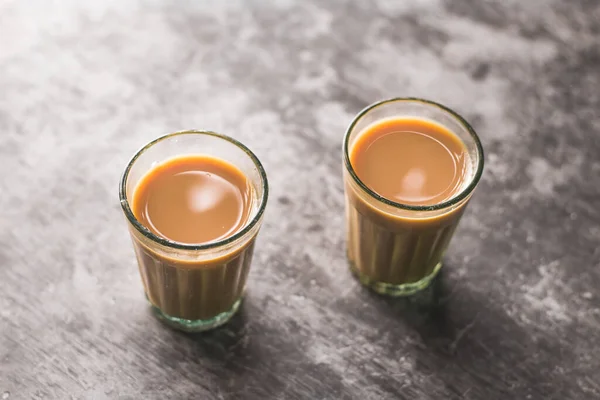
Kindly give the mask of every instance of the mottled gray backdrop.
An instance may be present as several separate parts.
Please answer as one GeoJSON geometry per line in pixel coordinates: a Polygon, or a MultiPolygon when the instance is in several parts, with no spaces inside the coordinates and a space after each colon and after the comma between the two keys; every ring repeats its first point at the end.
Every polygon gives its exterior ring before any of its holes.
{"type": "Polygon", "coordinates": [[[0,399],[192,399],[592,399],[600,396],[600,2],[595,0],[231,1],[94,1],[0,0],[0,399]],[[210,129],[232,135],[252,148],[265,164],[272,191],[243,310],[226,328],[204,335],[184,335],[165,328],[149,314],[117,197],[118,179],[129,157],[142,145],[160,135],[188,128],[210,129]],[[486,172],[448,254],[444,274],[432,290],[411,301],[387,301],[361,288],[347,271],[344,244],[341,139],[354,114],[371,102],[392,96],[418,96],[442,102],[463,114],[480,133],[486,152],[486,172]]]}

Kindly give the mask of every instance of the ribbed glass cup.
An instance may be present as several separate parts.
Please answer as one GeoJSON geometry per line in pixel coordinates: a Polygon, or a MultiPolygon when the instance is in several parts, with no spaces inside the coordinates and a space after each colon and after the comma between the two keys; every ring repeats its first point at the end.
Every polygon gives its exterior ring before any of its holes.
{"type": "Polygon", "coordinates": [[[243,144],[227,136],[207,131],[183,131],[164,136],[148,144],[136,153],[127,166],[120,182],[120,202],[128,223],[146,296],[158,318],[178,329],[188,331],[203,331],[222,325],[232,317],[240,305],[251,264],[255,239],[259,231],[268,196],[268,184],[266,174],[258,158],[243,144]],[[156,164],[171,158],[186,155],[207,155],[225,160],[239,168],[251,182],[253,196],[248,221],[242,228],[229,237],[216,241],[198,245],[183,244],[156,235],[138,221],[131,209],[130,202],[139,181],[156,164]]]}
{"type": "Polygon", "coordinates": [[[395,98],[370,105],[355,117],[346,132],[343,145],[345,198],[346,204],[347,251],[351,270],[363,284],[382,294],[394,296],[410,295],[427,287],[440,270],[443,257],[468,202],[482,174],[484,161],[481,143],[473,128],[459,115],[445,106],[426,100],[410,98],[395,98]],[[460,138],[467,150],[469,172],[461,187],[453,197],[439,204],[418,206],[399,203],[382,197],[369,188],[368,184],[359,179],[350,161],[350,152],[355,141],[370,124],[393,117],[421,118],[443,125],[460,138]]]}

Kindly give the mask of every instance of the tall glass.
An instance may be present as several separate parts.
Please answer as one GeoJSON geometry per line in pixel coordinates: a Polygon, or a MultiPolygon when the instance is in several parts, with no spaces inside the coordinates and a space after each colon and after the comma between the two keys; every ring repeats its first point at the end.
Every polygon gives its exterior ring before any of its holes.
{"type": "Polygon", "coordinates": [[[394,296],[410,295],[428,286],[441,268],[443,256],[469,200],[482,175],[484,160],[482,146],[476,133],[462,117],[448,108],[434,102],[411,98],[395,98],[370,105],[355,117],[346,132],[343,145],[345,197],[346,204],[347,250],[350,268],[362,283],[379,293],[394,296]],[[432,205],[411,205],[403,204],[381,197],[359,179],[352,166],[349,155],[355,141],[370,124],[392,117],[409,117],[430,120],[446,127],[461,139],[468,155],[468,166],[470,170],[461,187],[453,197],[441,203],[432,205]]]}
{"type": "Polygon", "coordinates": [[[206,131],[185,131],[166,135],[148,144],[136,153],[127,166],[120,182],[120,202],[128,223],[146,296],[157,317],[176,328],[187,331],[203,331],[222,325],[232,317],[240,305],[251,263],[255,240],[260,228],[268,196],[268,184],[266,174],[259,160],[246,146],[228,136],[206,131]],[[133,213],[130,204],[135,188],[142,177],[156,164],[177,156],[199,154],[211,156],[225,160],[239,168],[251,182],[253,195],[250,215],[246,224],[238,231],[224,239],[199,245],[182,244],[156,235],[140,223],[133,213]]]}

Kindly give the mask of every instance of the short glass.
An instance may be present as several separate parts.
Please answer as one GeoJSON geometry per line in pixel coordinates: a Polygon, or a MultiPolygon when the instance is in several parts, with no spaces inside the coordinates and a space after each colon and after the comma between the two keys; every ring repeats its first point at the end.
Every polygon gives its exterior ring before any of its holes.
{"type": "Polygon", "coordinates": [[[214,328],[227,322],[235,313],[240,305],[251,263],[255,240],[260,228],[268,197],[268,184],[266,174],[258,158],[243,144],[227,136],[207,131],[185,131],[169,134],[153,141],[137,152],[126,167],[120,183],[120,202],[128,223],[146,296],[156,316],[168,324],[178,329],[197,332],[214,328]],[[213,156],[229,162],[239,168],[253,185],[252,209],[247,223],[239,230],[225,239],[198,245],[181,244],[156,235],[140,223],[133,214],[129,204],[139,180],[156,164],[177,156],[198,154],[213,156]]]}
{"type": "Polygon", "coordinates": [[[376,103],[367,107],[354,118],[346,132],[343,145],[345,198],[346,204],[347,252],[351,270],[363,284],[381,294],[396,296],[410,295],[427,287],[440,270],[444,254],[469,200],[482,175],[484,160],[483,151],[479,138],[471,126],[458,114],[446,107],[431,101],[413,98],[396,98],[376,103]],[[468,153],[471,171],[461,188],[452,198],[439,204],[422,206],[401,204],[381,197],[359,179],[351,164],[349,155],[355,140],[365,128],[377,121],[392,117],[415,117],[429,120],[445,126],[462,140],[468,153]]]}

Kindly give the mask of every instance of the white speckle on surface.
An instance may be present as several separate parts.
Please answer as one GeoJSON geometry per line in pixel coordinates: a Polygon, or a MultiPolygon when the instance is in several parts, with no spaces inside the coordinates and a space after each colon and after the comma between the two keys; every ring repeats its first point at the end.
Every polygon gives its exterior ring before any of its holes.
{"type": "Polygon", "coordinates": [[[535,242],[536,240],[535,236],[532,232],[528,232],[526,238],[526,242],[530,244],[535,242]]]}
{"type": "Polygon", "coordinates": [[[571,212],[573,213],[570,213],[570,219],[572,220],[576,220],[577,218],[577,214],[575,212],[571,212]]]}
{"type": "Polygon", "coordinates": [[[509,165],[501,158],[495,153],[491,153],[486,156],[486,168],[485,172],[484,179],[490,179],[496,181],[503,182],[509,179],[509,165]]]}
{"type": "Polygon", "coordinates": [[[593,296],[591,292],[584,292],[582,295],[582,296],[584,299],[588,299],[588,300],[593,298],[593,296]]]}
{"type": "MultiPolygon", "coordinates": [[[[444,30],[455,39],[451,44],[444,49],[444,55],[454,65],[465,65],[477,59],[482,59],[498,61],[509,61],[521,60],[525,62],[544,62],[554,57],[557,51],[556,43],[548,40],[542,40],[530,41],[512,32],[502,31],[488,25],[477,22],[467,18],[454,18],[445,25],[444,30]],[[489,39],[494,41],[495,46],[489,46],[489,39]]],[[[432,19],[434,24],[436,19],[432,19]]]]}
{"type": "Polygon", "coordinates": [[[523,299],[525,301],[526,311],[541,312],[545,314],[550,320],[567,323],[572,322],[572,314],[569,309],[566,302],[559,293],[559,288],[563,275],[560,269],[560,264],[557,260],[548,264],[538,266],[539,277],[536,282],[530,285],[524,285],[522,289],[524,290],[523,299]]]}
{"type": "Polygon", "coordinates": [[[579,156],[573,159],[570,163],[557,167],[552,166],[546,159],[533,156],[527,169],[527,173],[531,180],[533,188],[540,194],[546,196],[550,196],[554,194],[555,188],[556,186],[564,184],[571,178],[576,175],[582,162],[582,158],[579,156]]]}
{"type": "Polygon", "coordinates": [[[426,12],[441,6],[442,0],[414,0],[410,2],[399,1],[395,0],[383,0],[378,2],[378,5],[381,11],[398,15],[399,14],[419,12],[426,12]]]}
{"type": "Polygon", "coordinates": [[[542,194],[549,195],[553,194],[555,183],[556,185],[561,178],[556,176],[554,172],[555,172],[545,159],[539,158],[533,158],[531,161],[527,171],[532,180],[532,183],[535,189],[542,194]]]}
{"type": "Polygon", "coordinates": [[[316,119],[318,131],[325,137],[330,137],[330,134],[334,132],[338,133],[336,137],[338,145],[341,146],[342,138],[344,133],[353,117],[353,115],[347,112],[342,104],[338,102],[325,102],[316,112],[316,119]]]}
{"type": "Polygon", "coordinates": [[[329,34],[331,30],[331,26],[333,19],[333,15],[316,6],[307,3],[307,12],[310,16],[307,18],[303,16],[299,18],[305,18],[303,22],[307,23],[306,29],[302,29],[302,34],[306,39],[311,40],[317,39],[318,37],[329,34]]]}

